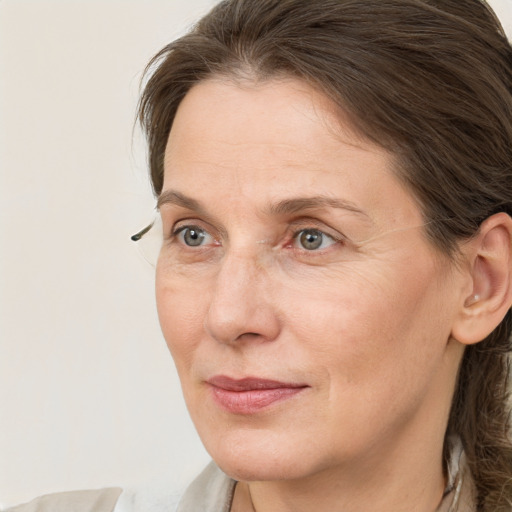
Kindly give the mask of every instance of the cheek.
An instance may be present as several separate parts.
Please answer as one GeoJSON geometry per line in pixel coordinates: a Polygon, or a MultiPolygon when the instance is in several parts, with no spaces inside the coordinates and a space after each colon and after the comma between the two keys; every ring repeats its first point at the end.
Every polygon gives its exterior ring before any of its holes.
{"type": "Polygon", "coordinates": [[[195,350],[201,338],[208,301],[195,282],[186,287],[178,287],[172,284],[171,280],[161,277],[157,269],[156,288],[156,298],[159,320],[163,335],[180,374],[182,369],[190,364],[195,350]]]}
{"type": "Polygon", "coordinates": [[[307,299],[300,298],[300,293],[290,294],[296,300],[290,299],[287,325],[297,345],[314,360],[318,369],[324,368],[324,373],[329,376],[327,382],[332,386],[341,384],[358,386],[362,382],[367,382],[369,377],[374,378],[376,362],[381,362],[386,355],[386,346],[390,342],[382,337],[382,333],[390,333],[390,326],[381,324],[389,320],[382,307],[383,301],[379,301],[376,293],[369,293],[369,289],[359,290],[345,286],[324,295],[317,293],[307,299]]]}
{"type": "Polygon", "coordinates": [[[388,266],[381,273],[376,263],[371,271],[359,272],[353,267],[351,272],[337,273],[324,280],[317,280],[315,287],[308,286],[306,280],[289,288],[281,302],[287,304],[287,319],[286,324],[303,350],[314,351],[315,360],[329,368],[333,379],[340,378],[355,385],[382,379],[405,377],[411,367],[417,367],[421,372],[427,359],[440,356],[450,333],[449,322],[439,318],[444,315],[448,320],[447,311],[439,300],[439,289],[437,272],[427,264],[410,272],[402,267],[395,272],[388,266]]]}
{"type": "Polygon", "coordinates": [[[423,401],[442,364],[444,349],[450,330],[443,304],[437,301],[438,291],[431,274],[420,271],[402,281],[395,280],[394,285],[376,275],[371,280],[345,279],[335,288],[331,286],[329,292],[304,294],[295,289],[289,296],[287,325],[295,342],[294,349],[302,361],[309,361],[318,377],[318,390],[323,399],[318,401],[319,409],[315,415],[323,418],[323,423],[331,425],[331,446],[346,449],[347,437],[338,435],[339,430],[351,433],[351,442],[355,448],[359,442],[365,444],[375,433],[375,428],[389,432],[412,416],[423,401]],[[432,318],[444,316],[439,323],[432,318]]]}

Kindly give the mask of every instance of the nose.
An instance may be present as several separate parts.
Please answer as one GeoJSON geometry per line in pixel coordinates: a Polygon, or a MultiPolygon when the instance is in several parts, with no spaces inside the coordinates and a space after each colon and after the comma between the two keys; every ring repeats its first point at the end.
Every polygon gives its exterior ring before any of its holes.
{"type": "Polygon", "coordinates": [[[273,284],[267,270],[259,264],[254,257],[248,256],[233,255],[225,258],[217,273],[210,305],[205,320],[205,328],[211,337],[222,343],[239,343],[243,340],[272,341],[279,335],[280,323],[277,312],[273,304],[273,284]]]}

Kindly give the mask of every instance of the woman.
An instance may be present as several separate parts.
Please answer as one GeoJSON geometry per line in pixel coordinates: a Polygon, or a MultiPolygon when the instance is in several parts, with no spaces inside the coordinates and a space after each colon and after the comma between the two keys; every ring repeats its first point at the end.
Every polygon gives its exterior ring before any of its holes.
{"type": "MultiPolygon", "coordinates": [[[[492,11],[481,0],[230,0],[220,3],[189,34],[165,48],[153,59],[140,106],[140,118],[148,136],[151,174],[164,234],[155,283],[161,328],[174,358],[192,420],[214,461],[184,493],[177,511],[279,512],[284,511],[512,511],[512,462],[507,403],[512,291],[512,50],[492,11]]],[[[110,491],[104,510],[113,508],[119,492],[110,491]]],[[[114,510],[130,510],[122,494],[114,510]]]]}

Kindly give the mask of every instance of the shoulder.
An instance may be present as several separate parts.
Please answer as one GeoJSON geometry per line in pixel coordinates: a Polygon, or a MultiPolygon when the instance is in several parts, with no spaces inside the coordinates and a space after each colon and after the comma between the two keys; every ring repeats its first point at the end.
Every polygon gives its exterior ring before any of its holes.
{"type": "Polygon", "coordinates": [[[448,490],[440,506],[436,512],[476,512],[476,491],[473,479],[460,440],[456,439],[455,442],[448,440],[451,445],[451,455],[448,467],[448,478],[449,476],[448,490]]]}
{"type": "Polygon", "coordinates": [[[113,511],[114,512],[228,512],[230,508],[235,482],[223,473],[212,461],[190,484],[186,485],[183,493],[183,486],[178,487],[168,483],[162,487],[163,482],[152,484],[148,487],[144,488],[125,489],[120,496],[113,511]]]}
{"type": "Polygon", "coordinates": [[[211,462],[196,479],[192,482],[183,495],[175,512],[229,512],[236,482],[223,473],[214,462],[211,462]]]}
{"type": "Polygon", "coordinates": [[[6,512],[113,512],[119,497],[122,491],[120,488],[105,488],[107,489],[76,491],[50,494],[39,497],[28,503],[16,506],[7,510],[6,512]]]}
{"type": "Polygon", "coordinates": [[[182,490],[176,490],[172,485],[164,489],[160,485],[154,486],[152,485],[148,487],[140,487],[124,489],[117,502],[113,511],[114,512],[174,512],[182,494],[182,490]]]}
{"type": "Polygon", "coordinates": [[[143,489],[139,488],[133,489],[109,488],[97,490],[77,491],[45,495],[25,504],[16,506],[3,512],[154,512],[229,512],[236,482],[225,475],[212,461],[183,492],[166,484],[165,488],[158,486],[153,486],[143,489]]]}

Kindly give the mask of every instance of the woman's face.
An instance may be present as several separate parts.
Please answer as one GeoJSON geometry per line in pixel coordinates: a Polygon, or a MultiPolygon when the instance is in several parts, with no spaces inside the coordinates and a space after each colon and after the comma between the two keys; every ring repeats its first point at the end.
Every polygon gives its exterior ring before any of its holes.
{"type": "Polygon", "coordinates": [[[421,213],[413,198],[394,176],[394,160],[387,152],[355,136],[347,124],[340,123],[341,113],[324,97],[299,81],[287,80],[237,84],[219,79],[200,83],[183,99],[172,128],[165,156],[165,180],[160,205],[164,229],[164,243],[157,268],[157,300],[161,326],[178,370],[189,411],[204,443],[214,460],[230,475],[241,480],[295,479],[324,471],[363,467],[413,446],[434,440],[440,452],[460,352],[449,341],[460,288],[459,276],[450,263],[435,251],[425,238],[421,213]]]}

